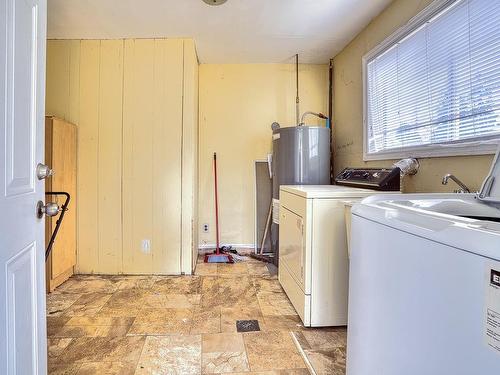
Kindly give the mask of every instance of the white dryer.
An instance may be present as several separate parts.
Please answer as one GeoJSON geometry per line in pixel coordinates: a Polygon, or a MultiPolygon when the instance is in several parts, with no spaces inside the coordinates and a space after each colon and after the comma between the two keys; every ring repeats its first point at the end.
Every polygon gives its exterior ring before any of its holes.
{"type": "Polygon", "coordinates": [[[338,178],[351,186],[329,185],[281,186],[280,190],[279,279],[281,284],[305,326],[311,327],[347,325],[348,269],[348,257],[345,212],[345,206],[359,201],[364,198],[381,192],[376,190],[351,187],[357,184],[374,188],[399,190],[399,168],[362,170],[349,168],[342,172],[338,178]]]}
{"type": "Polygon", "coordinates": [[[347,375],[443,375],[500,374],[500,164],[498,156],[480,194],[408,194],[397,196],[369,197],[353,207],[349,291],[349,311],[347,369],[347,375]]]}

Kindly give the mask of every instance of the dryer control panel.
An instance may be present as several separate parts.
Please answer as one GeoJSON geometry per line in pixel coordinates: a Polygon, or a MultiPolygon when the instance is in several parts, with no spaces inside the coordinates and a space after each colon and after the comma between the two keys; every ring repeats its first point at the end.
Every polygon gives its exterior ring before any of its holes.
{"type": "Polygon", "coordinates": [[[396,167],[397,168],[346,168],[340,173],[339,173],[335,179],[335,184],[361,188],[366,188],[383,191],[400,191],[400,169],[396,167]]]}

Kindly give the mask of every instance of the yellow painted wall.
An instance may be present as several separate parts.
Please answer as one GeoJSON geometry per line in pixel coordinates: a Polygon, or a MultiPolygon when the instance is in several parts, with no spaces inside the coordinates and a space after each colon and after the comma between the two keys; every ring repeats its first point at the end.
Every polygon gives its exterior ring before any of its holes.
{"type": "MultiPolygon", "coordinates": [[[[391,166],[394,160],[363,162],[363,106],[362,57],[428,5],[433,0],[396,0],[377,17],[342,51],[334,59],[334,140],[335,144],[334,169],[336,173],[348,166],[391,166]]],[[[447,173],[452,173],[458,176],[472,189],[479,189],[482,181],[488,172],[492,158],[491,154],[480,156],[468,156],[433,158],[420,159],[421,168],[417,175],[406,177],[404,183],[404,192],[426,192],[451,191],[456,188],[452,183],[448,186],[441,185],[441,177],[447,173]]]]}
{"type": "Polygon", "coordinates": [[[125,40],[50,40],[47,47],[47,114],[61,117],[78,125],[78,215],[77,272],[113,274],[122,273],[155,273],[174,274],[191,272],[193,244],[197,242],[194,224],[196,196],[193,192],[193,183],[197,178],[197,104],[198,89],[196,80],[198,64],[193,40],[179,39],[125,40]],[[142,239],[151,239],[151,253],[140,252],[142,239]]]}
{"type": "MultiPolygon", "coordinates": [[[[217,152],[219,187],[220,231],[222,243],[241,244],[254,244],[254,212],[254,159],[264,159],[271,150],[272,144],[270,127],[272,122],[277,121],[283,126],[295,125],[295,66],[288,64],[201,64],[200,69],[200,143],[199,226],[209,223],[209,233],[200,232],[200,245],[211,245],[215,243],[215,221],[213,191],[213,171],[212,164],[213,152],[217,152]]],[[[328,107],[328,69],[326,65],[300,65],[300,82],[301,112],[309,110],[326,112],[328,107]]]]}

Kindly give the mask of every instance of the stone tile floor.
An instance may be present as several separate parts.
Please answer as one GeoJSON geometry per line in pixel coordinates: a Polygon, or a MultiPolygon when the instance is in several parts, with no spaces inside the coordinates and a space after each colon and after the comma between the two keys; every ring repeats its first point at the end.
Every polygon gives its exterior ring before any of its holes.
{"type": "Polygon", "coordinates": [[[312,366],[317,374],[345,374],[346,328],[310,329],[304,328],[275,276],[271,276],[265,264],[251,259],[236,264],[205,264],[200,255],[194,276],[110,276],[80,275],[72,277],[47,297],[47,314],[49,374],[81,375],[86,374],[219,374],[304,375],[309,374],[308,366],[312,366]],[[237,333],[236,320],[257,320],[262,331],[237,333]],[[302,350],[297,349],[296,343],[300,344],[302,350]]]}

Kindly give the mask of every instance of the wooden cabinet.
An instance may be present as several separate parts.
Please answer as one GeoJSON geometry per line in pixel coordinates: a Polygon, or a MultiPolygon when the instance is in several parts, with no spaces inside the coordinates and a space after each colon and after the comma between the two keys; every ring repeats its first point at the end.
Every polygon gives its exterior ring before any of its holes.
{"type": "MultiPolygon", "coordinates": [[[[46,264],[47,291],[52,291],[70,277],[73,273],[76,262],[76,187],[77,180],[76,171],[77,164],[76,155],[77,129],[75,125],[54,117],[46,117],[45,128],[45,163],[53,169],[55,174],[46,180],[46,192],[66,192],[70,194],[71,198],[68,209],[64,217],[51,252],[46,264]]],[[[55,228],[59,215],[53,218],[46,218],[46,246],[55,228]]],[[[57,202],[61,207],[65,200],[65,196],[46,196],[46,202],[57,202]]]]}

